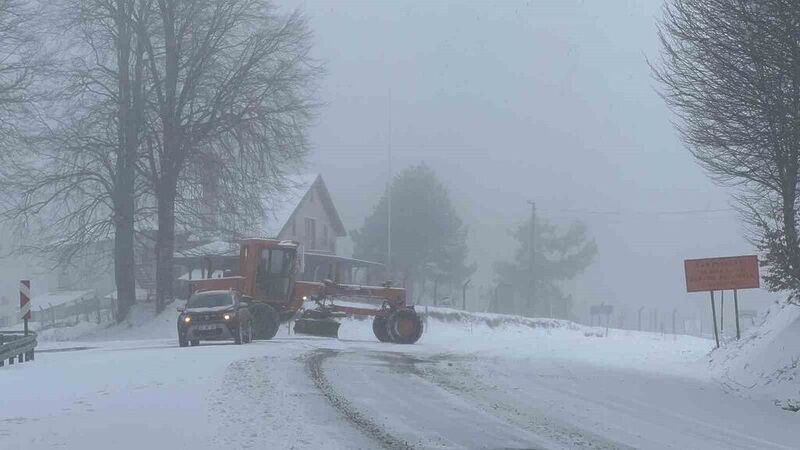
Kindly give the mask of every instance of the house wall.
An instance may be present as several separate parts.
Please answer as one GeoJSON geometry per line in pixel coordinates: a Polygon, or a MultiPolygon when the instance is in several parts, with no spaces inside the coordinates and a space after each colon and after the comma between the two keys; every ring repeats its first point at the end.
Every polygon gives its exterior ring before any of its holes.
{"type": "Polygon", "coordinates": [[[336,238],[334,228],[320,196],[318,184],[315,184],[313,188],[309,190],[299,204],[294,214],[278,236],[279,239],[292,239],[301,242],[307,251],[326,252],[336,254],[336,238]],[[316,239],[306,233],[306,218],[314,219],[315,223],[316,239]],[[327,226],[327,243],[324,239],[324,231],[327,226]],[[294,222],[294,233],[293,231],[292,222],[294,222]]]}

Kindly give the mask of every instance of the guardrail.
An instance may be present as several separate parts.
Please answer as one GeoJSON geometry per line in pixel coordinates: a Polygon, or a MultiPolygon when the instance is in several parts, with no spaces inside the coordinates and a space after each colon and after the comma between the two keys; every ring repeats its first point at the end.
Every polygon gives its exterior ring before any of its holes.
{"type": "Polygon", "coordinates": [[[2,332],[0,335],[0,368],[4,365],[6,360],[8,360],[9,365],[13,365],[16,357],[17,362],[30,361],[34,360],[34,350],[37,344],[37,337],[35,332],[29,332],[26,337],[25,332],[2,332]]]}

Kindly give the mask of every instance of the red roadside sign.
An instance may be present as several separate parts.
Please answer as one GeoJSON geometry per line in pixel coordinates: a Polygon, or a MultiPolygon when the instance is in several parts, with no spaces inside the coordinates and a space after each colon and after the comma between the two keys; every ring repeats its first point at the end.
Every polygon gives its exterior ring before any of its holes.
{"type": "Polygon", "coordinates": [[[760,287],[760,279],[757,255],[696,259],[684,260],[686,284],[687,292],[713,291],[747,289],[760,287]]]}

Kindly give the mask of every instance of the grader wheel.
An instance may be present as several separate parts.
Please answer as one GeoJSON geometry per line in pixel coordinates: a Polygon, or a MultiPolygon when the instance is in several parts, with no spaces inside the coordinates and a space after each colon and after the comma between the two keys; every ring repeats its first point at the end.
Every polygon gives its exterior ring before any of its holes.
{"type": "Polygon", "coordinates": [[[252,325],[253,339],[259,339],[268,340],[273,338],[278,332],[280,325],[280,321],[278,313],[272,306],[265,304],[255,304],[250,307],[252,318],[252,325]]]}
{"type": "Polygon", "coordinates": [[[389,316],[387,323],[387,329],[391,342],[402,344],[412,344],[417,342],[421,337],[423,330],[423,325],[421,317],[412,309],[408,308],[396,311],[389,316]]]}
{"type": "Polygon", "coordinates": [[[377,339],[381,342],[391,342],[391,338],[389,334],[388,327],[388,322],[386,317],[379,316],[375,316],[372,323],[373,332],[377,339]]]}

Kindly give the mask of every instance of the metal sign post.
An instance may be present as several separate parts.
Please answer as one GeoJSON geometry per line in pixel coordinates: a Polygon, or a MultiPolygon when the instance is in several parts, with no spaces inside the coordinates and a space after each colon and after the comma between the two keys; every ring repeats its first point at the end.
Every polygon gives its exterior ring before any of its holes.
{"type": "Polygon", "coordinates": [[[719,348],[719,339],[717,327],[716,313],[715,308],[714,292],[713,289],[710,293],[713,322],[714,329],[714,333],[716,344],[716,348],[719,348]]]}
{"type": "Polygon", "coordinates": [[[736,325],[736,332],[737,340],[741,339],[740,338],[739,312],[738,303],[738,299],[737,290],[733,290],[734,296],[735,317],[736,325]]]}
{"type": "Polygon", "coordinates": [[[642,331],[642,313],[644,309],[644,306],[641,306],[638,310],[638,331],[642,331]]]}
{"type": "Polygon", "coordinates": [[[593,317],[598,316],[597,326],[601,326],[601,316],[605,316],[606,320],[605,322],[606,326],[605,335],[607,338],[608,334],[608,330],[609,326],[610,316],[613,312],[613,306],[602,303],[599,305],[594,305],[590,307],[590,320],[591,326],[594,326],[595,321],[593,317]]]}

